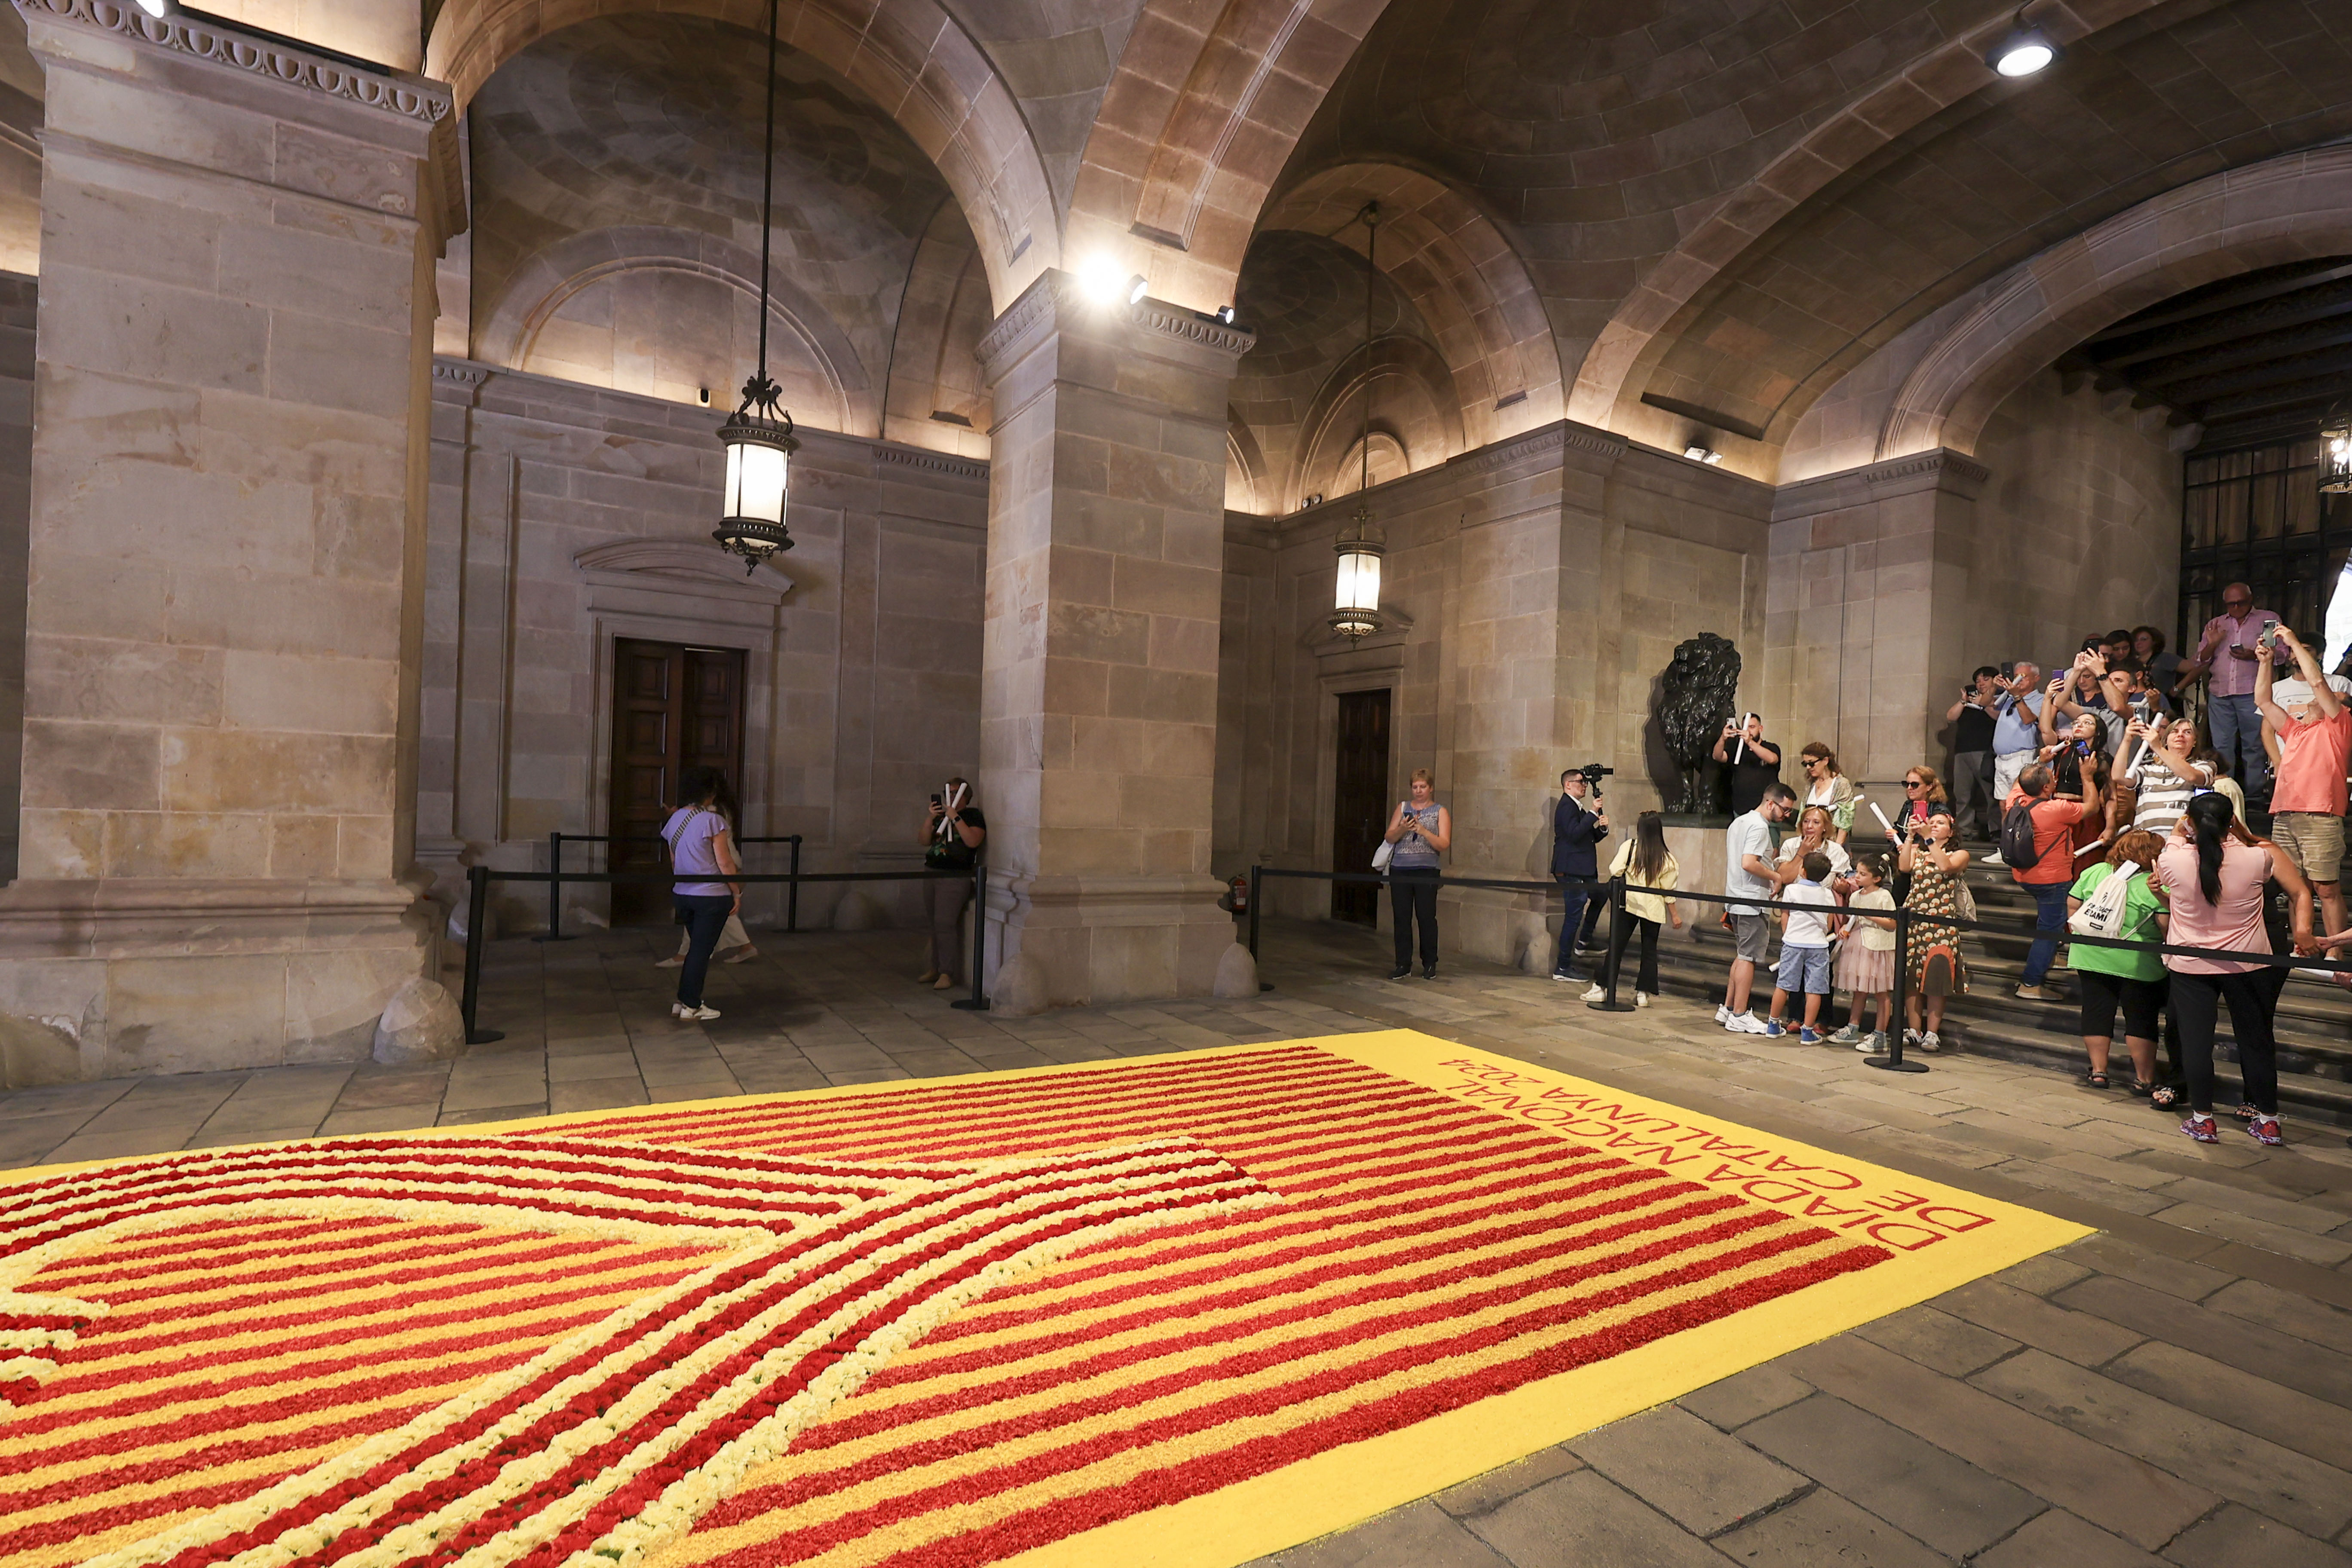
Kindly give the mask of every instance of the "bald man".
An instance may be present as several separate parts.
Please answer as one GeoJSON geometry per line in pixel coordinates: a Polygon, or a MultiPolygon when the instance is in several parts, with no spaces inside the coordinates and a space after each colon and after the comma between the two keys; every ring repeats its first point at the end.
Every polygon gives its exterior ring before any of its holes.
{"type": "MultiPolygon", "coordinates": [[[[2183,666],[2183,677],[2201,677],[2207,679],[2208,723],[2213,747],[2249,795],[2259,795],[2270,771],[2261,739],[2262,717],[2254,697],[2257,644],[2264,621],[2277,622],[2276,612],[2256,609],[2251,587],[2242,582],[2227,584],[2221,592],[2222,613],[2206,622],[2194,658],[2183,666]]],[[[2284,647],[2273,648],[2273,665],[2284,662],[2284,647]]]]}

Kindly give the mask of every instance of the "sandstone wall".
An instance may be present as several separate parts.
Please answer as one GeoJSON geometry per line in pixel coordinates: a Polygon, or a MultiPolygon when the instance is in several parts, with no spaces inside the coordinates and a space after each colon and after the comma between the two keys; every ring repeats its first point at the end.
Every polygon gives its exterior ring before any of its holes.
{"type": "MultiPolygon", "coordinates": [[[[805,834],[803,869],[875,869],[919,864],[923,802],[950,773],[977,778],[985,465],[887,444],[804,429],[793,465],[789,523],[797,545],[751,574],[711,542],[721,459],[715,412],[446,358],[437,360],[419,801],[420,856],[453,899],[465,864],[543,869],[548,833],[608,832],[614,641],[625,637],[746,649],[745,834],[805,834]]],[[[544,925],[543,889],[516,884],[498,900],[504,930],[544,925]]],[[[566,901],[583,921],[603,919],[605,890],[583,884],[566,901]]],[[[803,922],[823,923],[839,892],[811,888],[801,900],[803,922]]],[[[749,915],[780,913],[782,892],[770,886],[746,898],[749,915]]],[[[918,907],[913,889],[875,894],[909,920],[918,907]]],[[[778,846],[757,868],[783,868],[778,846]]]]}

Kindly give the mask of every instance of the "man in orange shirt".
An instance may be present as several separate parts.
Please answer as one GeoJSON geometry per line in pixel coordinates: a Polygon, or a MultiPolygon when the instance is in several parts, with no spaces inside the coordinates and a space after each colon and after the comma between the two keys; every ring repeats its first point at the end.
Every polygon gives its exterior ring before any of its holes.
{"type": "MultiPolygon", "coordinates": [[[[2352,712],[2320,670],[2316,658],[2290,629],[2281,625],[2271,640],[2293,653],[2301,680],[2273,681],[2272,659],[2263,657],[2255,666],[2254,696],[2259,711],[2275,732],[2278,751],[2272,805],[2272,838],[2310,882],[2324,912],[2324,930],[2333,932],[2346,929],[2346,914],[2340,876],[2345,837],[2347,755],[2352,755],[2352,712]]],[[[2258,653],[2268,655],[2272,647],[2258,639],[2258,653]]]]}
{"type": "MultiPolygon", "coordinates": [[[[2050,767],[2038,763],[2025,769],[2003,810],[2028,807],[2033,826],[2034,863],[2027,868],[2012,868],[2012,878],[2033,897],[2037,907],[2036,931],[2056,933],[2066,928],[2068,894],[2074,879],[2074,827],[2084,819],[2100,820],[2102,809],[2099,784],[2090,769],[2083,773],[2084,797],[2081,801],[2053,799],[2057,778],[2050,767]]],[[[2042,984],[2059,945],[2054,935],[2038,936],[2031,947],[2017,995],[2020,999],[2051,1002],[2064,1000],[2063,991],[2042,984]]]]}

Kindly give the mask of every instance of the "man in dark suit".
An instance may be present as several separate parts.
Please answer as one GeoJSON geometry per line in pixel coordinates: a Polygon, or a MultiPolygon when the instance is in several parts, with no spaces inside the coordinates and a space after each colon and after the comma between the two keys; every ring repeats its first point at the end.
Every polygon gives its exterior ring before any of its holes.
{"type": "Polygon", "coordinates": [[[1552,976],[1555,981],[1585,981],[1590,977],[1574,970],[1575,951],[1590,946],[1603,903],[1584,886],[1564,879],[1570,877],[1595,877],[1598,873],[1596,845],[1609,833],[1605,805],[1595,800],[1589,810],[1586,805],[1590,785],[1581,773],[1572,770],[1561,774],[1561,795],[1555,805],[1551,874],[1562,879],[1564,906],[1558,956],[1552,976]]]}

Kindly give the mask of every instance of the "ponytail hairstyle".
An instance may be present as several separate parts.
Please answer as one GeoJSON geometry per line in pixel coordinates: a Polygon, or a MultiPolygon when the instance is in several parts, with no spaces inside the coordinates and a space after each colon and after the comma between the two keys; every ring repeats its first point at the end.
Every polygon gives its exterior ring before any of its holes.
{"type": "Polygon", "coordinates": [[[2221,889],[2221,869],[2230,828],[2236,812],[2228,796],[2216,791],[2192,796],[2185,812],[2198,852],[2200,889],[2209,905],[2218,905],[2221,889]]]}
{"type": "Polygon", "coordinates": [[[1631,868],[1642,885],[1654,886],[1670,855],[1664,837],[1662,815],[1656,811],[1644,811],[1637,817],[1634,833],[1634,850],[1631,868]]]}

